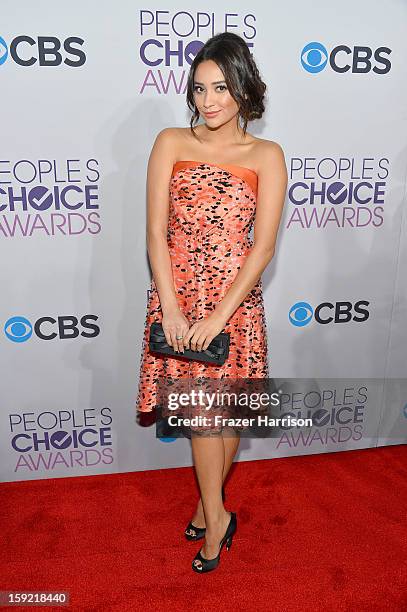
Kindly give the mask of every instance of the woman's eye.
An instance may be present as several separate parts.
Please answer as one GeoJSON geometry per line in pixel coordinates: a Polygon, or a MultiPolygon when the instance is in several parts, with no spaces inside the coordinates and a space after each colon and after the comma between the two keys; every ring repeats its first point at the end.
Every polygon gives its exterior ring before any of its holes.
{"type": "MultiPolygon", "coordinates": [[[[227,90],[227,86],[225,85],[218,85],[216,89],[219,90],[219,87],[221,91],[223,91],[227,90]]],[[[202,90],[202,87],[200,86],[195,86],[194,88],[194,92],[196,92],[200,93],[201,92],[197,90],[202,90]]]]}

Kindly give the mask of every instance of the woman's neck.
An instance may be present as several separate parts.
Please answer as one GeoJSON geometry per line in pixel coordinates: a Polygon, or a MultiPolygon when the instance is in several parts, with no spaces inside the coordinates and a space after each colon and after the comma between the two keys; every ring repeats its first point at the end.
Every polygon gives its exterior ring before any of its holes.
{"type": "Polygon", "coordinates": [[[243,129],[236,123],[236,125],[231,121],[216,128],[211,128],[204,124],[197,126],[201,129],[197,132],[202,142],[211,146],[220,146],[225,147],[242,144],[248,139],[250,139],[250,135],[243,133],[243,129]]]}

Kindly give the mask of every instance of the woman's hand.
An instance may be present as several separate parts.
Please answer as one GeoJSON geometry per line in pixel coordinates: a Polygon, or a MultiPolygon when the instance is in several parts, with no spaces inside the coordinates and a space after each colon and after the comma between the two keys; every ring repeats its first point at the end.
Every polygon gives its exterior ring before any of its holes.
{"type": "Polygon", "coordinates": [[[190,324],[187,319],[179,308],[163,313],[162,320],[162,327],[168,344],[173,347],[173,349],[182,353],[184,352],[184,344],[183,344],[187,331],[189,330],[190,324]],[[184,338],[177,341],[176,337],[182,336],[184,338]]]}
{"type": "Polygon", "coordinates": [[[206,350],[213,338],[222,331],[226,323],[226,320],[218,314],[213,313],[204,319],[194,322],[184,337],[183,341],[185,346],[188,346],[190,340],[190,349],[197,351],[206,350]]]}

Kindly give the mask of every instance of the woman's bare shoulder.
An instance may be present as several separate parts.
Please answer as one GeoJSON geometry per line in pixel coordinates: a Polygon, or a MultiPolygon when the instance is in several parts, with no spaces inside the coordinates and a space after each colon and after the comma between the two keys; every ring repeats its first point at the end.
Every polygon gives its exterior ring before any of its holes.
{"type": "Polygon", "coordinates": [[[185,138],[189,136],[190,129],[188,128],[170,127],[166,127],[159,131],[157,135],[157,138],[168,140],[170,140],[175,143],[178,142],[182,142],[185,138]]]}
{"type": "Polygon", "coordinates": [[[175,140],[180,138],[180,130],[183,128],[171,127],[165,127],[158,132],[156,136],[156,139],[165,140],[170,140],[175,141],[175,140]]]}
{"type": "Polygon", "coordinates": [[[159,159],[159,166],[163,168],[167,162],[170,166],[175,163],[178,158],[179,151],[182,149],[183,134],[182,128],[172,127],[166,127],[157,132],[150,157],[153,156],[159,159]]]}
{"type": "Polygon", "coordinates": [[[258,139],[256,146],[256,164],[260,174],[262,171],[267,172],[271,166],[285,166],[285,155],[281,144],[276,141],[265,139],[258,139]]]}
{"type": "Polygon", "coordinates": [[[190,130],[189,128],[171,127],[166,127],[159,131],[156,137],[156,141],[163,143],[171,148],[173,153],[177,153],[180,148],[188,141],[190,130]]]}
{"type": "Polygon", "coordinates": [[[270,140],[268,139],[256,138],[257,142],[256,143],[256,152],[260,157],[264,154],[272,154],[284,153],[281,144],[276,141],[270,140]]]}

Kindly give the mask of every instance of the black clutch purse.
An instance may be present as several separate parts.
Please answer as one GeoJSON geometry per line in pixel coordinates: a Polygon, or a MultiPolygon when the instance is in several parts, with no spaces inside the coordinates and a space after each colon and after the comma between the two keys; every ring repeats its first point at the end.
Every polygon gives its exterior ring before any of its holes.
{"type": "Polygon", "coordinates": [[[192,360],[209,362],[210,363],[221,365],[225,362],[229,354],[230,336],[230,332],[222,332],[213,338],[206,350],[196,351],[185,347],[183,353],[175,351],[172,346],[167,343],[161,323],[153,322],[150,327],[149,346],[150,351],[172,356],[186,358],[192,360]]]}

